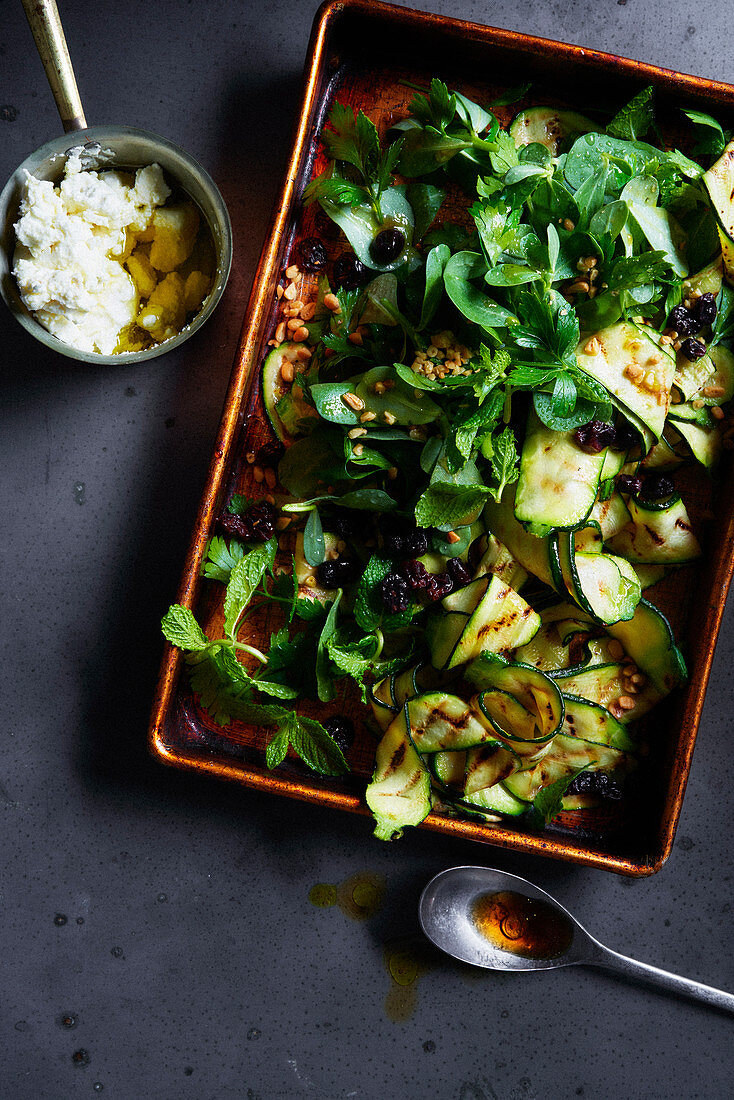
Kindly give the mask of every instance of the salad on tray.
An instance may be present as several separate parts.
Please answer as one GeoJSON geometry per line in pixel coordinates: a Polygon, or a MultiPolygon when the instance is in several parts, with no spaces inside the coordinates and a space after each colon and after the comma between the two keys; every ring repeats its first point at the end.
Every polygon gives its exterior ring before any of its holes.
{"type": "Polygon", "coordinates": [[[681,111],[695,160],[662,143],[649,87],[612,117],[537,106],[521,110],[504,129],[493,110],[512,102],[512,95],[484,108],[435,78],[382,139],[368,116],[335,102],[322,136],[326,163],[302,196],[322,233],[301,239],[277,293],[277,318],[262,372],[263,401],[278,443],[242,457],[256,495],[233,494],[208,545],[203,573],[224,592],[218,630],[205,633],[190,609],[174,604],[162,620],[165,638],[186,651],[192,691],[215,721],[271,727],[265,763],[275,769],[291,751],[322,776],[346,773],[354,729],[346,714],[320,720],[297,713],[303,699],[332,703],[353,680],[375,739],[375,768],[365,795],[380,838],[390,839],[431,812],[542,824],[559,813],[619,798],[646,745],[635,724],[686,679],[684,659],[650,589],[666,574],[702,554],[675,476],[683,465],[711,469],[734,438],[726,407],[734,393],[734,163],[734,143],[714,118],[696,111],[681,111]],[[280,616],[266,643],[253,645],[249,619],[265,610],[280,616]]]}

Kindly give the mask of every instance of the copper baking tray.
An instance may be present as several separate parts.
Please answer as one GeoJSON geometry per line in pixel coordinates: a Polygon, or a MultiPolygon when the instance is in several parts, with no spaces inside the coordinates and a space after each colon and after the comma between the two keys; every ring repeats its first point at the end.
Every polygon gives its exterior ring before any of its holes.
{"type": "MultiPolygon", "coordinates": [[[[434,74],[481,102],[490,102],[508,87],[532,80],[532,88],[521,104],[506,108],[506,120],[521,106],[543,103],[584,109],[607,106],[613,110],[647,84],[654,84],[664,133],[675,138],[682,105],[707,110],[730,124],[734,116],[734,87],[570,45],[365,0],[332,0],[317,12],[308,50],[302,97],[291,155],[254,281],[212,459],[177,598],[210,625],[221,615],[219,585],[199,583],[200,565],[217,516],[234,490],[259,495],[244,455],[268,442],[259,384],[259,368],[276,323],[275,289],[299,236],[314,232],[313,210],[304,216],[298,198],[319,163],[319,132],[334,98],[365,110],[384,125],[393,114],[402,114],[412,93],[404,81],[426,84],[434,74]]],[[[515,825],[480,824],[432,812],[421,827],[522,852],[535,853],[641,877],[658,871],[670,853],[690,765],[714,649],[733,568],[730,550],[734,533],[734,481],[726,464],[719,474],[715,510],[710,508],[711,487],[702,471],[691,472],[685,490],[694,523],[704,542],[704,564],[675,573],[655,588],[651,599],[670,615],[689,662],[690,682],[653,711],[647,728],[652,752],[642,769],[638,791],[621,814],[568,813],[542,833],[523,832],[515,825]]],[[[349,757],[354,774],[345,780],[321,779],[290,759],[272,773],[264,766],[265,731],[237,723],[225,728],[216,726],[191,695],[181,653],[166,645],[153,706],[149,734],[151,750],[166,763],[230,779],[278,794],[365,815],[364,782],[372,772],[375,741],[368,729],[362,727],[349,757]]],[[[344,699],[312,711],[324,716],[352,706],[344,699]]],[[[252,629],[262,632],[271,626],[262,618],[252,629]]]]}

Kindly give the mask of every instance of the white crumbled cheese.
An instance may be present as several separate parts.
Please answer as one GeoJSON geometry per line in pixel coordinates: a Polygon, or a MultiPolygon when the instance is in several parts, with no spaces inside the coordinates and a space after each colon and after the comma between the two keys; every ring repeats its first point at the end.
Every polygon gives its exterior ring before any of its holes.
{"type": "Polygon", "coordinates": [[[139,169],[131,187],[118,172],[81,171],[73,158],[58,188],[27,173],[19,218],[15,226],[17,243],[13,271],[23,300],[39,322],[61,341],[82,351],[113,354],[122,329],[135,320],[139,306],[137,290],[121,259],[125,251],[126,231],[139,232],[146,228],[156,207],[164,204],[170,193],[158,164],[139,169]]]}

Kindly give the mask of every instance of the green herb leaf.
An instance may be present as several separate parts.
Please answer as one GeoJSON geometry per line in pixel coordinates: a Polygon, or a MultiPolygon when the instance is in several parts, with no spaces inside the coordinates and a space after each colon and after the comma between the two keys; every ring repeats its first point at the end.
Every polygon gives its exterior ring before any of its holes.
{"type": "Polygon", "coordinates": [[[570,775],[564,776],[540,790],[536,795],[533,804],[536,811],[548,822],[562,810],[562,802],[564,794],[575,778],[586,769],[582,768],[575,769],[570,775]]]}
{"type": "Polygon", "coordinates": [[[416,523],[422,527],[435,527],[449,529],[471,523],[476,518],[487,498],[492,495],[492,490],[484,486],[467,486],[455,485],[445,482],[436,482],[428,487],[421,496],[415,506],[416,523]]]}
{"type": "Polygon", "coordinates": [[[199,625],[190,609],[184,607],[178,604],[173,604],[161,621],[162,630],[167,640],[182,649],[190,651],[201,651],[208,645],[209,639],[199,625]]]}
{"type": "Polygon", "coordinates": [[[231,540],[229,546],[224,539],[219,536],[215,536],[210,539],[207,547],[206,556],[202,566],[202,572],[205,577],[227,584],[233,568],[245,555],[245,547],[235,539],[231,540]]]}
{"type": "Polygon", "coordinates": [[[224,604],[225,619],[224,628],[227,635],[231,638],[236,639],[237,626],[243,613],[266,571],[273,568],[278,542],[273,538],[251,550],[245,557],[236,563],[231,572],[225,595],[224,604]]]}
{"type": "Polygon", "coordinates": [[[286,734],[295,752],[312,770],[324,775],[340,775],[348,772],[349,768],[342,751],[321,723],[313,719],[307,718],[291,713],[280,723],[279,734],[286,734]]]}
{"type": "Polygon", "coordinates": [[[499,502],[506,485],[516,482],[519,476],[519,460],[515,436],[509,425],[497,434],[491,437],[492,452],[491,457],[493,476],[497,484],[492,494],[495,501],[499,502]]]}
{"type": "Polygon", "coordinates": [[[303,542],[304,557],[310,566],[315,567],[325,561],[325,543],[322,525],[317,507],[309,512],[304,531],[303,542]]]}
{"type": "Polygon", "coordinates": [[[409,608],[404,612],[392,614],[387,612],[381,599],[380,590],[381,583],[394,567],[394,561],[376,554],[371,556],[356,589],[353,612],[356,623],[368,634],[374,634],[376,630],[390,631],[395,630],[411,621],[416,609],[409,608]]]}
{"type": "Polygon", "coordinates": [[[637,140],[645,135],[654,122],[654,90],[653,86],[648,86],[639,93],[624,107],[617,113],[607,126],[607,133],[618,138],[632,141],[637,140]]]}
{"type": "Polygon", "coordinates": [[[338,589],[337,595],[330,608],[320,635],[317,648],[316,665],[316,675],[319,701],[330,702],[335,697],[335,688],[330,666],[328,650],[328,641],[336,629],[339,604],[343,594],[342,589],[338,589]]]}

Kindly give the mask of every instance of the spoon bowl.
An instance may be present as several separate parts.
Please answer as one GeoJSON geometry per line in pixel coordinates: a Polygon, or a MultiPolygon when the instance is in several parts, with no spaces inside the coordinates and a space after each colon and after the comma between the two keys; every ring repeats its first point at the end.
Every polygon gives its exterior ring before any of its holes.
{"type": "Polygon", "coordinates": [[[419,904],[419,919],[424,932],[440,949],[464,962],[489,969],[519,971],[552,969],[589,961],[596,955],[596,943],[574,917],[548,894],[528,880],[499,870],[475,866],[459,866],[444,871],[431,880],[422,893],[419,904]],[[478,902],[489,895],[508,893],[521,895],[551,907],[558,915],[559,924],[567,929],[569,939],[568,946],[561,954],[544,957],[530,957],[497,946],[481,931],[474,914],[478,902]]]}
{"type": "Polygon", "coordinates": [[[628,978],[696,999],[721,1010],[734,1012],[734,995],[671,973],[620,954],[603,945],[585,930],[578,920],[549,894],[528,880],[500,870],[477,866],[457,866],[441,872],[426,885],[419,902],[419,920],[424,933],[440,949],[460,961],[488,969],[510,971],[548,970],[571,965],[597,966],[628,978]]]}

